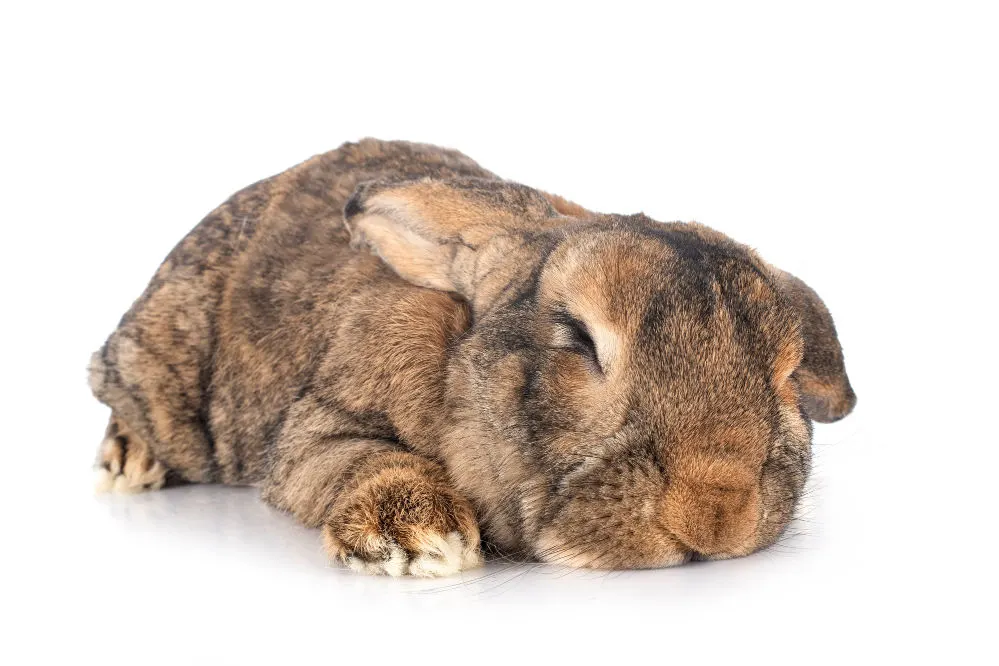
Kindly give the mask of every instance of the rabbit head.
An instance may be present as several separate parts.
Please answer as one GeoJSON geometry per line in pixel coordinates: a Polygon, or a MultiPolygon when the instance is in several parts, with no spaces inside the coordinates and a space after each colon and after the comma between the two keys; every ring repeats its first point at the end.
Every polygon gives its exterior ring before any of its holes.
{"type": "Polygon", "coordinates": [[[595,568],[656,567],[703,558],[740,556],[772,544],[791,518],[810,467],[811,420],[832,421],[850,412],[855,401],[831,318],[818,296],[799,280],[768,265],[751,250],[698,223],[658,223],[645,217],[594,214],[542,192],[500,180],[466,179],[365,183],[348,201],[344,215],[354,243],[370,247],[401,277],[419,286],[456,293],[471,307],[472,325],[449,352],[446,424],[439,451],[457,485],[475,503],[488,540],[506,550],[521,552],[541,560],[595,568]]]}

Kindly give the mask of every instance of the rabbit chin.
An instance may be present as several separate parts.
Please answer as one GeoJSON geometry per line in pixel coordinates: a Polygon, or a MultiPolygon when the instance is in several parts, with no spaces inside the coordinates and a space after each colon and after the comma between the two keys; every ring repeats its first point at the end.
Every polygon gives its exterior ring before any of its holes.
{"type": "Polygon", "coordinates": [[[537,540],[536,555],[539,560],[547,563],[576,568],[597,569],[625,569],[662,568],[684,564],[691,561],[693,553],[668,537],[663,537],[661,542],[653,545],[654,554],[639,554],[634,550],[624,545],[607,548],[598,544],[577,546],[572,545],[571,541],[559,536],[556,529],[550,527],[543,529],[537,540]]]}

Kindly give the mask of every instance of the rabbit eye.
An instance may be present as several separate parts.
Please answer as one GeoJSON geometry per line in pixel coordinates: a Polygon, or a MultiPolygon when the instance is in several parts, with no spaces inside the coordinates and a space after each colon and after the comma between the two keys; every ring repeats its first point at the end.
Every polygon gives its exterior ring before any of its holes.
{"type": "Polygon", "coordinates": [[[590,361],[597,370],[603,372],[594,340],[585,324],[571,315],[564,311],[560,311],[555,314],[555,319],[564,333],[558,347],[574,351],[590,361]]]}

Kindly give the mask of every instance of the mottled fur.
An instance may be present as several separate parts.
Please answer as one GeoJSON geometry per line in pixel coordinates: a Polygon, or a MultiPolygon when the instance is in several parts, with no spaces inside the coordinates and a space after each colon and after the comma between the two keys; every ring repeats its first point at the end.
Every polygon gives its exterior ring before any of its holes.
{"type": "Polygon", "coordinates": [[[200,223],[168,256],[147,288],[90,364],[94,394],[112,408],[112,425],[100,459],[112,486],[129,464],[123,458],[146,451],[140,465],[186,481],[258,485],[267,501],[320,528],[331,554],[361,571],[441,575],[478,564],[479,531],[507,553],[591,567],[663,566],[691,558],[742,555],[772,543],[789,520],[809,467],[810,417],[827,421],[847,414],[854,402],[829,312],[804,283],[767,265],[750,250],[699,224],[660,224],[641,216],[597,215],[559,197],[501,180],[458,152],[423,145],[367,139],[324,154],[239,192],[200,223]]]}

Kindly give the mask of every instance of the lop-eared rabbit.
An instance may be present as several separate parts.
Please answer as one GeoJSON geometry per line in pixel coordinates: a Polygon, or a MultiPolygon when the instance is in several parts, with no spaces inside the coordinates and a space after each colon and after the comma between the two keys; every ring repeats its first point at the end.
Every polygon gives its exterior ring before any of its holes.
{"type": "Polygon", "coordinates": [[[498,551],[520,558],[594,568],[658,567],[748,554],[774,543],[792,517],[810,466],[811,420],[831,421],[846,415],[855,403],[831,317],[818,296],[802,281],[765,263],[755,252],[698,223],[659,223],[644,216],[597,214],[557,196],[503,180],[456,151],[418,144],[367,139],[338,148],[240,191],[209,215],[175,247],[89,366],[92,392],[113,411],[98,457],[99,484],[115,491],[156,490],[173,481],[257,486],[267,502],[320,529],[330,556],[361,572],[444,576],[480,565],[483,539],[498,551]]]}

